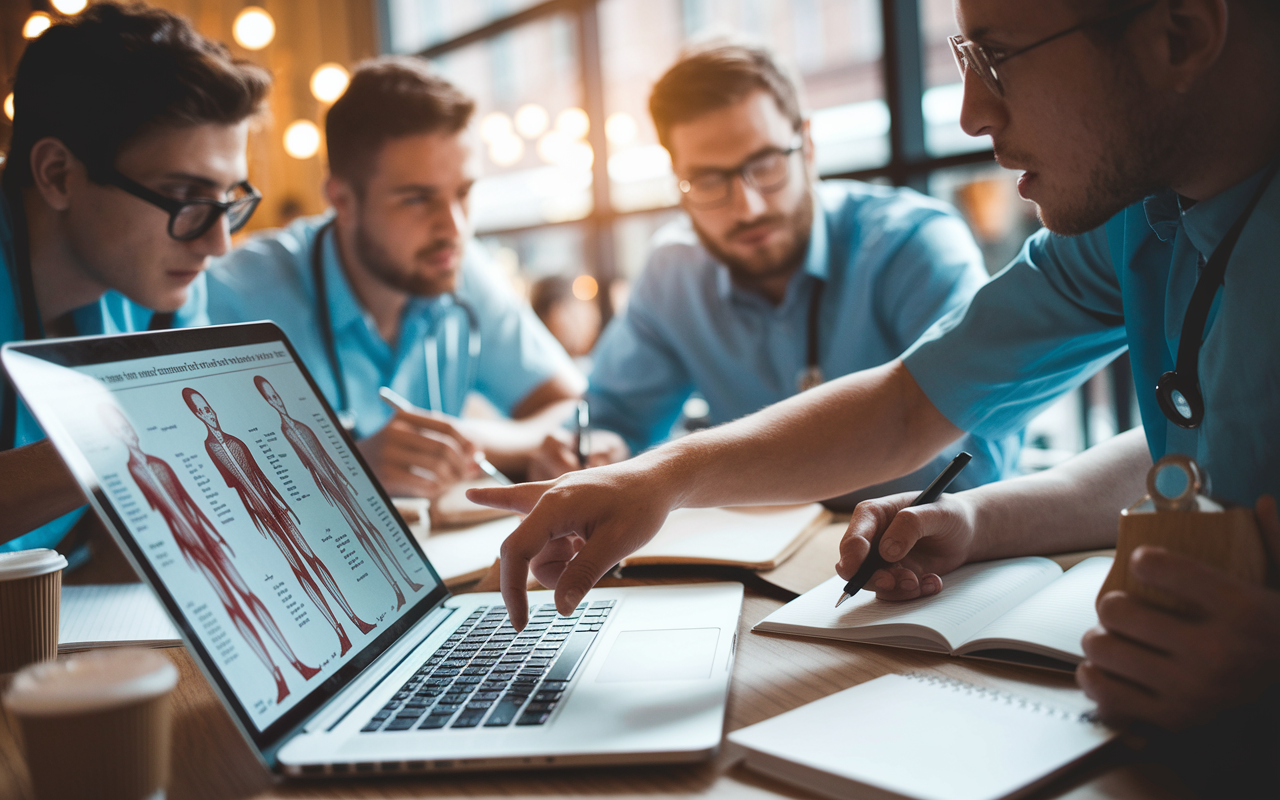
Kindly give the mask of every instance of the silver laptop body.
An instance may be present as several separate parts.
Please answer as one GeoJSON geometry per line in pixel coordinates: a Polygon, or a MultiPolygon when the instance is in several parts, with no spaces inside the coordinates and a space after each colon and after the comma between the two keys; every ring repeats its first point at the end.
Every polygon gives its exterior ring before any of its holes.
{"type": "Polygon", "coordinates": [[[5,344],[0,357],[11,380],[76,477],[92,507],[165,606],[191,653],[264,763],[288,775],[312,776],[693,761],[712,756],[720,743],[742,599],[742,585],[725,583],[592,590],[569,618],[555,613],[549,591],[531,593],[531,624],[521,633],[509,626],[498,594],[450,595],[281,331],[270,322],[183,330],[5,344]]]}

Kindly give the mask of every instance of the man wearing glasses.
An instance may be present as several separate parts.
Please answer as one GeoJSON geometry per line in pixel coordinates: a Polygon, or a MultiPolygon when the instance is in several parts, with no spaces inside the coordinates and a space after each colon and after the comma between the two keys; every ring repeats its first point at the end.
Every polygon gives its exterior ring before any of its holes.
{"type": "MultiPolygon", "coordinates": [[[[1275,501],[1280,488],[1280,283],[1274,240],[1280,232],[1280,182],[1274,178],[1280,139],[1280,7],[1272,0],[1155,0],[1148,2],[957,0],[961,36],[953,40],[964,81],[963,128],[972,135],[990,135],[1002,165],[1024,171],[1019,191],[1037,204],[1045,229],[1030,238],[1020,256],[976,293],[968,308],[931,328],[900,360],[838,380],[733,424],[691,436],[623,464],[566,476],[556,483],[474,492],[475,499],[532,512],[504,545],[503,591],[517,625],[525,614],[524,575],[530,565],[567,609],[611,566],[653,536],[670,508],[815,499],[909,472],[965,432],[997,437],[1022,425],[1031,415],[1129,348],[1145,431],[1120,436],[1053,470],[950,495],[931,505],[905,510],[910,493],[860,505],[841,547],[838,574],[847,579],[862,565],[873,533],[886,527],[879,551],[892,565],[869,583],[885,599],[908,599],[943,591],[945,573],[966,561],[1114,545],[1117,512],[1145,495],[1143,479],[1155,455],[1190,454],[1208,471],[1216,497],[1255,509],[1275,569],[1280,540],[1275,501]]],[[[1276,692],[1280,675],[1280,591],[1251,585],[1159,548],[1143,548],[1131,561],[1135,577],[1184,600],[1195,612],[1186,617],[1148,606],[1123,591],[1107,595],[1098,606],[1100,626],[1085,636],[1078,680],[1108,720],[1137,720],[1175,728],[1202,722],[1276,692]]],[[[1236,777],[1231,769],[1213,764],[1221,780],[1236,777]]],[[[1222,784],[1218,796],[1263,796],[1227,790],[1222,784]]]]}
{"type": "MultiPolygon", "coordinates": [[[[209,258],[229,249],[229,235],[249,220],[261,196],[247,182],[246,144],[250,118],[259,111],[271,80],[261,68],[232,59],[225,48],[198,35],[186,20],[158,9],[97,3],[71,21],[55,25],[28,46],[18,66],[14,87],[15,115],[0,204],[0,314],[4,341],[119,332],[207,324],[203,272],[209,258]]],[[[35,421],[5,379],[0,404],[0,550],[57,546],[83,514],[83,496],[35,421]]]]}
{"type": "MultiPolygon", "coordinates": [[[[900,354],[934,321],[964,304],[987,278],[979,251],[964,223],[949,206],[913,192],[847,181],[817,182],[814,173],[814,150],[796,84],[764,48],[715,41],[687,53],[655,84],[649,104],[659,138],[670,153],[686,217],[660,230],[624,315],[612,321],[596,349],[588,393],[592,426],[590,466],[614,462],[668,438],[686,400],[696,391],[706,399],[714,425],[736,419],[840,376],[885,363],[900,354]]],[[[1018,458],[1017,432],[990,440],[969,437],[962,443],[976,458],[962,479],[968,488],[1002,478],[1018,458]]],[[[543,443],[532,478],[554,477],[580,467],[572,437],[555,433],[543,443]]],[[[862,493],[867,497],[925,486],[946,460],[862,493]]]]}

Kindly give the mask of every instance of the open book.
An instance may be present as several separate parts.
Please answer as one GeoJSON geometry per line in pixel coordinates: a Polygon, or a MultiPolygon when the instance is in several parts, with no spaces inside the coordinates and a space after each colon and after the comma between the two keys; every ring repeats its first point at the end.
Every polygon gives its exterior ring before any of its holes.
{"type": "Polygon", "coordinates": [[[1085,631],[1098,624],[1094,601],[1113,561],[1107,557],[1088,558],[1064,573],[1058,565],[1045,558],[1029,557],[965,565],[943,577],[944,589],[933,597],[904,602],[878,601],[872,591],[859,592],[838,609],[833,608],[846,582],[836,577],[787,604],[756,625],[755,631],[795,634],[893,646],[1071,671],[1084,657],[1080,644],[1085,631]]]}
{"type": "Polygon", "coordinates": [[[739,567],[754,570],[772,569],[782,563],[831,519],[831,513],[817,503],[800,505],[718,508],[677,509],[670,514],[663,526],[651,541],[624,559],[621,566],[693,564],[739,567]]]}

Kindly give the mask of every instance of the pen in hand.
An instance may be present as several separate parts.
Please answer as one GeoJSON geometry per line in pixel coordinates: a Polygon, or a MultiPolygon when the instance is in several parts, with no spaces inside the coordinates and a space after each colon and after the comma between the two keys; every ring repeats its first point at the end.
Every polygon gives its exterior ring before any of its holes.
{"type": "Polygon", "coordinates": [[[580,399],[577,404],[576,427],[576,445],[579,467],[585,469],[588,465],[591,446],[590,441],[590,417],[589,404],[586,399],[580,399]]]}
{"type": "MultiPolygon", "coordinates": [[[[420,414],[424,411],[418,408],[398,393],[385,386],[380,388],[378,393],[381,399],[393,407],[406,413],[415,414],[420,414]]],[[[477,452],[474,457],[475,462],[483,471],[496,481],[503,485],[512,485],[512,481],[485,458],[482,453],[477,452]]]]}
{"type": "MultiPolygon", "coordinates": [[[[855,574],[847,583],[836,605],[837,608],[849,598],[864,588],[874,573],[888,565],[880,552],[881,540],[888,524],[874,535],[870,542],[870,551],[855,574]]],[[[935,502],[960,473],[971,459],[971,455],[966,452],[960,452],[908,507],[915,507],[935,502]]]]}

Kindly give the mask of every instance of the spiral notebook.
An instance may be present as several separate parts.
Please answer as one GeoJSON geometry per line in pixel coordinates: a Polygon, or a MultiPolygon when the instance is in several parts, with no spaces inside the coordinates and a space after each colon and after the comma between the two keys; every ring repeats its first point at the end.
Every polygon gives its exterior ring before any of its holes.
{"type": "Polygon", "coordinates": [[[730,734],[728,740],[743,752],[746,767],[830,798],[880,800],[1002,800],[1024,796],[1053,779],[1114,738],[1116,732],[1094,721],[1082,705],[1074,708],[1062,707],[934,675],[886,675],[730,734]]]}

